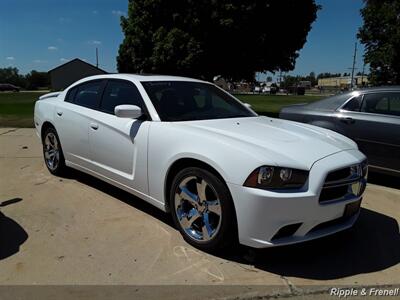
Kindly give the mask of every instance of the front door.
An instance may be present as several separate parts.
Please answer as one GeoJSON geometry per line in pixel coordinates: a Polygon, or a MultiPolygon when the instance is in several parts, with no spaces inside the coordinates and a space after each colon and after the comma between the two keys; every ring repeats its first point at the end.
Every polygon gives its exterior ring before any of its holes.
{"type": "Polygon", "coordinates": [[[99,110],[93,113],[89,122],[89,139],[92,164],[92,169],[96,172],[112,180],[146,194],[148,193],[147,182],[147,139],[150,122],[145,120],[124,118],[117,117],[114,113],[114,108],[118,105],[127,104],[136,105],[140,107],[144,110],[143,102],[139,92],[136,87],[132,82],[123,80],[109,80],[104,91],[99,110]]]}

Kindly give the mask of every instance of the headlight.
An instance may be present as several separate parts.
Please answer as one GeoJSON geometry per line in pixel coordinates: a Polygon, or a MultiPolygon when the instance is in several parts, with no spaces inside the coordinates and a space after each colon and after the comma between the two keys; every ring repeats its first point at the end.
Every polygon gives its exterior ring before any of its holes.
{"type": "Polygon", "coordinates": [[[368,162],[369,161],[365,160],[361,163],[361,167],[362,177],[364,177],[366,180],[368,176],[368,162]]]}
{"type": "Polygon", "coordinates": [[[245,181],[244,186],[249,187],[265,189],[295,189],[300,188],[306,183],[308,176],[309,171],[280,167],[263,166],[253,171],[245,181]]]}

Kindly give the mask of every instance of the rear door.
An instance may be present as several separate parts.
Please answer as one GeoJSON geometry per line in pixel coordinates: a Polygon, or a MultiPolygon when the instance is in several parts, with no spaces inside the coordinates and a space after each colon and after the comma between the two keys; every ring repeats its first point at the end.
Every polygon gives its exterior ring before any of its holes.
{"type": "Polygon", "coordinates": [[[385,169],[396,170],[400,170],[400,92],[378,92],[374,93],[368,93],[363,96],[359,106],[355,105],[353,111],[342,111],[342,115],[338,120],[338,126],[341,126],[343,130],[348,132],[348,135],[356,141],[361,151],[367,155],[370,165],[385,169]]]}
{"type": "Polygon", "coordinates": [[[60,102],[56,108],[54,120],[55,124],[62,146],[64,155],[67,162],[74,163],[86,168],[90,167],[90,155],[88,131],[90,117],[99,106],[102,92],[105,84],[105,80],[89,81],[74,87],[69,90],[64,101],[60,102]]]}
{"type": "Polygon", "coordinates": [[[89,139],[92,164],[92,169],[96,172],[110,179],[141,192],[146,194],[148,193],[147,182],[147,139],[150,122],[144,117],[140,119],[136,119],[122,118],[115,116],[114,111],[115,106],[125,104],[137,105],[142,108],[142,111],[146,112],[141,95],[134,83],[126,80],[108,80],[102,98],[98,111],[96,111],[90,116],[89,125],[89,139]]]}

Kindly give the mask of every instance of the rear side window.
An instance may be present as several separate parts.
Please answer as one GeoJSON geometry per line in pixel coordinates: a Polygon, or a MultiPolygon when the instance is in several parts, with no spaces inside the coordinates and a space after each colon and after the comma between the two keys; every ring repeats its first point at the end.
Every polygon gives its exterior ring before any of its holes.
{"type": "Polygon", "coordinates": [[[143,110],[143,105],[142,99],[140,93],[137,88],[134,84],[128,81],[118,80],[110,80],[107,85],[104,92],[100,106],[100,110],[114,115],[114,109],[116,106],[126,104],[131,105],[135,105],[139,107],[143,110]]]}
{"type": "Polygon", "coordinates": [[[379,114],[400,116],[400,93],[392,92],[387,92],[385,93],[380,93],[368,94],[364,96],[363,104],[361,110],[364,112],[379,114]]]}
{"type": "Polygon", "coordinates": [[[75,104],[94,109],[97,109],[99,105],[102,89],[103,85],[103,81],[92,81],[80,85],[78,86],[78,90],[75,96],[75,100],[74,102],[75,104]]]}

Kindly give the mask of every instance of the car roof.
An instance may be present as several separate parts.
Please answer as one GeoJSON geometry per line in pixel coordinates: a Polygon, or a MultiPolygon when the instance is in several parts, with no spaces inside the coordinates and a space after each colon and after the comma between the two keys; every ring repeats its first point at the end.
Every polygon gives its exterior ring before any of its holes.
{"type": "Polygon", "coordinates": [[[368,92],[391,91],[398,91],[400,90],[400,86],[380,86],[378,87],[372,87],[359,89],[355,89],[354,91],[362,93],[368,92]]]}
{"type": "Polygon", "coordinates": [[[81,80],[81,82],[89,80],[100,79],[121,79],[137,81],[143,82],[148,81],[179,81],[202,82],[206,82],[204,81],[192,78],[176,76],[164,75],[141,74],[116,73],[114,74],[110,74],[98,75],[87,77],[81,80]]]}
{"type": "Polygon", "coordinates": [[[378,87],[373,87],[369,88],[357,89],[334,95],[328,97],[308,104],[305,106],[309,109],[320,110],[328,110],[333,111],[337,109],[341,106],[348,100],[353,97],[362,94],[372,93],[379,92],[383,92],[400,91],[400,86],[382,86],[378,87]]]}

